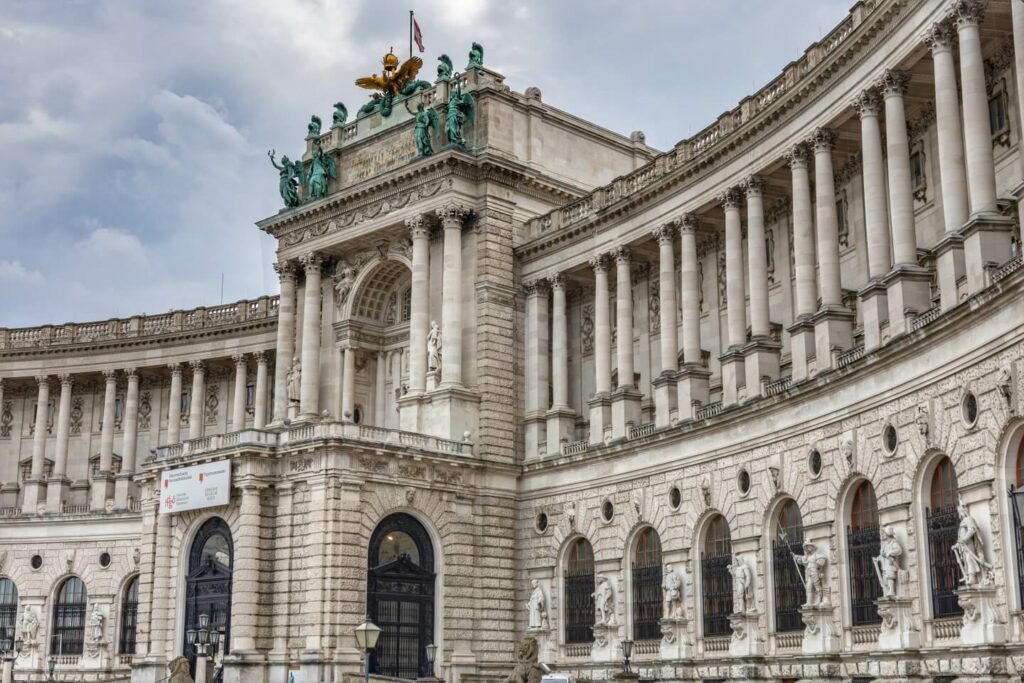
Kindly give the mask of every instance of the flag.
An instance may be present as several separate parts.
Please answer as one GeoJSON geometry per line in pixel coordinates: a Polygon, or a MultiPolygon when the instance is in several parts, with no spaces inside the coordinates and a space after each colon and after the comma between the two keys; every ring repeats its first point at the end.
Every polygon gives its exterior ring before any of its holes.
{"type": "Polygon", "coordinates": [[[422,54],[425,50],[422,39],[422,33],[417,21],[413,17],[413,37],[418,49],[422,54]]]}

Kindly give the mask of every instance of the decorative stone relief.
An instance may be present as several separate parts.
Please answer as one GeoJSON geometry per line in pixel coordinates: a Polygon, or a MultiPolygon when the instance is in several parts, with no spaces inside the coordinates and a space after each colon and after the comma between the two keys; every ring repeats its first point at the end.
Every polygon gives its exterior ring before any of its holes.
{"type": "Polygon", "coordinates": [[[207,393],[205,403],[205,422],[209,425],[216,424],[218,419],[218,414],[219,400],[218,396],[219,392],[219,385],[215,383],[211,383],[207,388],[207,393]]]}
{"type": "Polygon", "coordinates": [[[924,403],[917,405],[915,421],[921,436],[925,437],[925,441],[927,444],[930,430],[930,425],[929,410],[927,404],[924,403]]]}
{"type": "Polygon", "coordinates": [[[439,483],[451,485],[458,485],[462,483],[462,476],[460,472],[456,470],[450,470],[438,468],[434,470],[434,481],[439,483]]]}
{"type": "Polygon", "coordinates": [[[884,526],[881,532],[880,555],[874,558],[875,569],[882,587],[884,597],[894,597],[898,596],[900,585],[900,559],[903,554],[903,548],[896,536],[895,529],[891,526],[884,526]]]}
{"type": "MultiPolygon", "coordinates": [[[[698,289],[699,309],[701,312],[705,311],[704,282],[704,276],[703,261],[698,260],[697,265],[697,281],[698,289]]],[[[682,297],[679,297],[681,302],[682,297]]]]}
{"type": "Polygon", "coordinates": [[[725,306],[728,304],[727,289],[726,264],[726,256],[723,250],[718,253],[717,282],[718,286],[719,306],[725,306]]]}
{"type": "Polygon", "coordinates": [[[1012,404],[1013,392],[1013,379],[1011,371],[1007,368],[1003,368],[1000,373],[997,385],[1000,394],[1009,406],[1012,404]]]}
{"type": "Polygon", "coordinates": [[[803,546],[805,553],[801,555],[791,554],[798,568],[803,567],[802,576],[804,583],[806,599],[803,607],[819,607],[832,605],[826,579],[826,569],[828,562],[828,557],[817,548],[816,544],[810,541],[804,541],[803,546]]]}
{"type": "Polygon", "coordinates": [[[0,411],[0,438],[10,438],[13,425],[13,406],[11,401],[4,401],[2,405],[2,411],[0,411]]]}
{"type": "Polygon", "coordinates": [[[767,274],[769,284],[775,283],[775,243],[774,230],[769,228],[766,232],[765,238],[766,244],[767,274]]]}
{"type": "Polygon", "coordinates": [[[152,411],[151,398],[151,391],[144,391],[140,393],[138,412],[138,428],[144,430],[150,428],[152,411]]]}
{"type": "Polygon", "coordinates": [[[386,460],[363,456],[359,458],[359,462],[362,468],[374,473],[382,473],[387,471],[388,467],[386,460]]]}
{"type": "Polygon", "coordinates": [[[424,479],[425,477],[425,466],[408,463],[400,463],[397,469],[398,475],[405,478],[424,479]]]}
{"type": "Polygon", "coordinates": [[[575,530],[577,521],[576,510],[576,501],[569,501],[566,506],[566,513],[568,522],[571,530],[575,530]]]}
{"type": "Polygon", "coordinates": [[[706,479],[701,482],[700,486],[705,507],[711,507],[711,486],[709,481],[706,479]]]}
{"type": "Polygon", "coordinates": [[[654,277],[649,280],[648,310],[649,312],[650,330],[652,334],[659,333],[661,324],[660,315],[660,281],[654,277]]]}
{"type": "Polygon", "coordinates": [[[594,346],[594,307],[592,303],[584,303],[580,310],[582,310],[581,333],[581,342],[583,353],[588,354],[593,352],[594,346]]]}

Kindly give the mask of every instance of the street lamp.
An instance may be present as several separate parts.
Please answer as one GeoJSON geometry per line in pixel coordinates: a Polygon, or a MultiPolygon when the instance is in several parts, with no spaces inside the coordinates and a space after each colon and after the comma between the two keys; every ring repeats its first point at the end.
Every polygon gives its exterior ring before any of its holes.
{"type": "Polygon", "coordinates": [[[435,673],[435,661],[438,648],[437,644],[430,643],[425,646],[428,669],[428,674],[430,678],[436,678],[435,673]]]}
{"type": "Polygon", "coordinates": [[[15,660],[22,650],[23,642],[21,639],[13,639],[9,629],[4,638],[0,640],[0,657],[2,657],[2,679],[3,683],[13,683],[13,668],[15,660]]]}
{"type": "Polygon", "coordinates": [[[633,645],[633,641],[629,639],[622,640],[622,648],[624,657],[623,666],[623,673],[631,673],[630,661],[633,645]]]}
{"type": "Polygon", "coordinates": [[[53,654],[50,654],[47,659],[48,669],[48,681],[55,681],[54,673],[57,661],[57,656],[53,654]]]}
{"type": "Polygon", "coordinates": [[[364,621],[354,629],[356,639],[358,645],[364,652],[364,679],[365,683],[369,683],[369,664],[368,660],[370,652],[375,648],[381,629],[373,623],[368,614],[364,621]]]}
{"type": "MultiPolygon", "coordinates": [[[[199,625],[198,630],[194,629],[187,629],[186,634],[187,643],[195,648],[196,656],[196,679],[197,683],[206,683],[207,679],[206,670],[206,665],[207,647],[211,642],[211,633],[209,627],[209,615],[204,613],[199,615],[198,621],[199,625]]],[[[219,632],[215,639],[219,640],[219,632]]]]}

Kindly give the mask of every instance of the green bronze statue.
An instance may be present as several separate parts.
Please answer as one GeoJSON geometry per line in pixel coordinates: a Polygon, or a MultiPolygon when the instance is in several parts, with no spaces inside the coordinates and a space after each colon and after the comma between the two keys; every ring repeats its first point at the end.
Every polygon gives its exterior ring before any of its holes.
{"type": "Polygon", "coordinates": [[[306,196],[308,200],[318,199],[326,196],[328,192],[328,178],[337,179],[337,168],[333,158],[323,150],[322,146],[317,139],[311,162],[306,196]]]}
{"type": "Polygon", "coordinates": [[[400,96],[409,96],[417,92],[431,88],[432,84],[426,81],[420,80],[414,80],[404,86],[400,92],[400,96]]]}
{"type": "Polygon", "coordinates": [[[341,101],[334,104],[335,111],[333,113],[333,119],[332,128],[338,128],[344,126],[347,120],[348,112],[346,107],[341,101]]]}
{"type": "Polygon", "coordinates": [[[466,142],[462,130],[463,126],[467,121],[472,123],[475,109],[475,101],[471,93],[463,93],[459,82],[458,73],[453,78],[454,85],[452,86],[447,108],[445,127],[445,132],[449,145],[465,146],[466,142]]]}
{"type": "MultiPolygon", "coordinates": [[[[432,133],[436,133],[440,126],[440,121],[436,110],[432,107],[426,108],[421,99],[414,114],[415,119],[414,136],[415,143],[420,157],[426,157],[433,154],[432,139],[432,133]]],[[[406,100],[405,105],[408,111],[413,114],[406,100]]]]}
{"type": "Polygon", "coordinates": [[[473,42],[469,54],[469,61],[466,68],[468,69],[476,67],[483,67],[483,55],[484,53],[483,48],[479,43],[473,42]]]}
{"type": "Polygon", "coordinates": [[[299,205],[300,201],[298,190],[300,182],[304,181],[303,174],[303,165],[301,161],[293,162],[286,155],[282,156],[280,165],[275,162],[275,150],[268,150],[268,155],[274,168],[280,172],[279,191],[285,206],[290,209],[299,205]]]}
{"type": "Polygon", "coordinates": [[[371,96],[371,100],[362,106],[357,113],[357,117],[358,117],[370,114],[378,110],[381,106],[383,99],[381,95],[375,93],[371,96]]]}
{"type": "Polygon", "coordinates": [[[322,121],[317,115],[312,115],[310,122],[307,127],[307,139],[320,137],[322,121]]]}
{"type": "Polygon", "coordinates": [[[450,80],[453,70],[453,62],[447,54],[442,54],[438,59],[439,63],[437,67],[437,81],[442,82],[446,82],[450,80]]]}

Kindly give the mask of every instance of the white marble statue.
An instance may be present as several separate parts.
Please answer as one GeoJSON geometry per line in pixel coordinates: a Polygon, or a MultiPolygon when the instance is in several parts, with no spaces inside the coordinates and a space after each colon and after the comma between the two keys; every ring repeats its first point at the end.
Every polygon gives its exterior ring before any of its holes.
{"type": "Polygon", "coordinates": [[[961,582],[968,587],[975,588],[988,585],[991,578],[992,565],[985,560],[985,548],[977,523],[970,514],[962,500],[958,504],[958,511],[960,518],[957,541],[952,548],[953,552],[961,571],[961,582]]]}
{"type": "Polygon", "coordinates": [[[825,571],[827,563],[827,557],[817,547],[813,542],[807,541],[803,543],[804,555],[793,554],[793,558],[797,565],[804,567],[803,575],[806,598],[805,607],[817,607],[830,604],[830,600],[825,581],[826,576],[825,571]]]}
{"type": "Polygon", "coordinates": [[[440,327],[436,321],[432,321],[429,333],[427,339],[428,371],[432,371],[440,368],[441,364],[442,343],[442,339],[440,327]]]}
{"type": "Polygon", "coordinates": [[[287,376],[287,395],[290,403],[299,403],[301,394],[301,363],[298,357],[293,357],[292,364],[287,376]]]}
{"type": "Polygon", "coordinates": [[[334,283],[335,301],[336,307],[340,310],[346,302],[356,278],[356,271],[353,267],[339,265],[339,271],[335,276],[334,283]]]}
{"type": "Polygon", "coordinates": [[[896,597],[898,593],[898,577],[900,569],[899,562],[903,552],[902,546],[896,537],[895,530],[892,526],[884,526],[881,532],[880,554],[873,559],[882,588],[884,597],[896,597]]]}
{"type": "Polygon", "coordinates": [[[663,617],[673,619],[683,618],[683,581],[681,576],[670,564],[666,564],[662,585],[664,601],[663,612],[663,617]]]}
{"type": "Polygon", "coordinates": [[[614,591],[608,578],[600,575],[597,579],[597,585],[595,591],[592,595],[594,599],[595,609],[595,625],[615,625],[614,597],[614,591]]]}
{"type": "Polygon", "coordinates": [[[24,611],[21,618],[21,638],[26,646],[31,646],[36,644],[40,622],[34,607],[28,605],[24,611]]]}
{"type": "Polygon", "coordinates": [[[738,614],[744,614],[752,607],[753,599],[752,571],[749,567],[738,555],[734,555],[732,563],[728,565],[728,569],[733,578],[733,613],[738,614]]]}
{"type": "Polygon", "coordinates": [[[538,580],[534,579],[532,583],[533,590],[527,604],[528,612],[528,628],[533,629],[547,629],[547,618],[546,599],[542,588],[538,580]]]}
{"type": "Polygon", "coordinates": [[[105,618],[98,604],[94,606],[92,612],[89,618],[89,622],[90,632],[89,637],[91,642],[96,643],[102,642],[103,638],[103,631],[105,618]]]}

